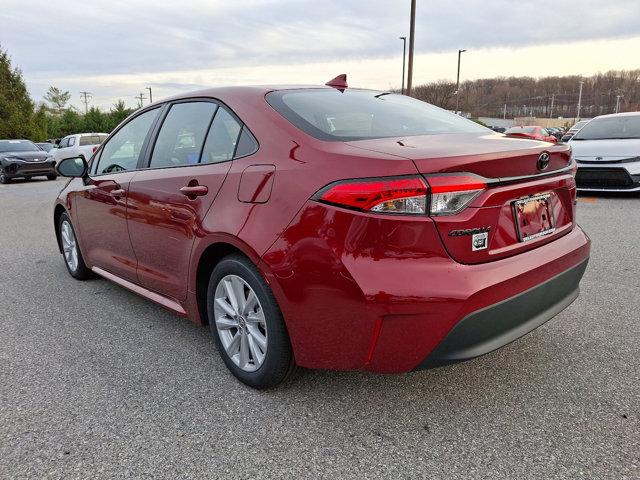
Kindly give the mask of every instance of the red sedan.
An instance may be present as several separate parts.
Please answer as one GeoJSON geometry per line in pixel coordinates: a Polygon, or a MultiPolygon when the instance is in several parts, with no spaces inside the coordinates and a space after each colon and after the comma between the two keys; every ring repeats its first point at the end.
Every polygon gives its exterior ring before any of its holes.
{"type": "Polygon", "coordinates": [[[258,389],[278,385],[297,367],[401,373],[469,359],[501,347],[543,324],[574,301],[589,257],[590,240],[575,222],[576,188],[569,146],[505,137],[458,116],[412,98],[391,93],[349,88],[339,80],[328,87],[233,87],[207,90],[168,99],[137,111],[116,128],[87,164],[81,157],[61,161],[58,173],[72,178],[57,198],[54,213],[57,240],[70,275],[80,280],[98,274],[201,325],[208,325],[225,364],[238,379],[258,389]]]}
{"type": "Polygon", "coordinates": [[[544,128],[540,126],[515,126],[506,130],[504,133],[509,136],[544,141],[553,143],[557,143],[557,138],[554,136],[544,128]]]}

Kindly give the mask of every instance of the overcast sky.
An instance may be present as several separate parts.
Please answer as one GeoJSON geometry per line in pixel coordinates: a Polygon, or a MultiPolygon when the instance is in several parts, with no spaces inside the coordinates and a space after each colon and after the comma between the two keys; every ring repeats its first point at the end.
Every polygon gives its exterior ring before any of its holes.
{"type": "MultiPolygon", "coordinates": [[[[14,64],[22,69],[33,98],[38,102],[50,84],[72,92],[72,103],[78,107],[80,90],[93,92],[93,104],[107,108],[120,97],[131,107],[137,102],[133,97],[150,85],[154,91],[154,100],[174,93],[218,85],[269,83],[323,83],[339,73],[348,73],[351,85],[384,89],[401,85],[402,43],[397,37],[408,35],[409,0],[203,0],[188,1],[134,0],[90,0],[78,1],[2,0],[0,11],[0,45],[10,53],[14,64]]],[[[440,79],[455,79],[458,48],[464,49],[461,79],[514,75],[589,74],[610,69],[640,68],[640,0],[597,0],[524,2],[509,0],[418,0],[416,30],[416,61],[414,84],[440,79]]]]}

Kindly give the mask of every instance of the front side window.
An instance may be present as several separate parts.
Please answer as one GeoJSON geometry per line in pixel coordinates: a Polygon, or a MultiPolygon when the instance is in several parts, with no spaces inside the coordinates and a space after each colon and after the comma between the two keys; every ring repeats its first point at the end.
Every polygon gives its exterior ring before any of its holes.
{"type": "Polygon", "coordinates": [[[61,140],[58,146],[58,148],[65,148],[69,146],[69,137],[66,137],[61,140]]]}
{"type": "Polygon", "coordinates": [[[296,127],[321,140],[338,141],[348,141],[378,138],[455,133],[488,133],[488,129],[447,111],[421,101],[402,95],[365,90],[352,89],[340,90],[330,88],[326,89],[308,89],[275,91],[268,94],[266,98],[269,104],[296,127]]]}
{"type": "Polygon", "coordinates": [[[619,116],[596,118],[592,120],[581,129],[574,135],[573,140],[595,140],[618,139],[640,139],[640,115],[621,115],[619,116]]]}
{"type": "Polygon", "coordinates": [[[199,163],[202,147],[207,131],[217,107],[213,102],[190,102],[173,104],[163,122],[154,147],[150,163],[150,168],[159,168],[192,165],[199,163]]]}
{"type": "Polygon", "coordinates": [[[159,108],[155,108],[139,115],[134,118],[117,131],[104,145],[96,169],[98,175],[128,170],[136,169],[141,152],[143,146],[148,133],[156,118],[159,112],[159,108]]]}
{"type": "Polygon", "coordinates": [[[201,163],[217,163],[227,161],[233,159],[242,126],[226,109],[220,107],[217,111],[207,137],[203,150],[201,163]]]}

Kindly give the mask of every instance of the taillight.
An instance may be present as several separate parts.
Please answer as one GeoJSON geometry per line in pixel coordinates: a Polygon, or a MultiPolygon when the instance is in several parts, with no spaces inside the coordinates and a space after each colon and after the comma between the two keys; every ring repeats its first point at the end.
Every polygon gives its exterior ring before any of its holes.
{"type": "Polygon", "coordinates": [[[419,176],[351,180],[336,182],[320,190],[312,199],[349,209],[367,212],[395,214],[414,214],[451,215],[461,211],[487,187],[483,178],[472,174],[441,174],[443,175],[427,176],[426,180],[419,176]]]}
{"type": "Polygon", "coordinates": [[[426,214],[428,188],[424,180],[416,175],[410,177],[395,177],[376,179],[353,180],[337,182],[326,187],[317,193],[313,198],[316,200],[350,209],[380,213],[399,214],[426,214]]]}
{"type": "Polygon", "coordinates": [[[92,149],[92,153],[95,153],[98,148],[99,148],[98,146],[94,146],[92,149]]]}
{"type": "Polygon", "coordinates": [[[458,213],[468,206],[470,202],[474,199],[486,188],[486,184],[481,177],[468,174],[446,174],[426,177],[431,190],[430,215],[450,215],[458,213]]]}

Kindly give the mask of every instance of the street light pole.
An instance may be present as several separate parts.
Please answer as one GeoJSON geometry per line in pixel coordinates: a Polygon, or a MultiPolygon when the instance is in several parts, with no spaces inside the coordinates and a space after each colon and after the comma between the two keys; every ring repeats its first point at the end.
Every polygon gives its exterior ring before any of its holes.
{"type": "Polygon", "coordinates": [[[459,89],[460,71],[461,57],[461,53],[466,52],[466,50],[462,49],[463,50],[458,50],[458,66],[457,71],[456,92],[455,91],[456,98],[456,114],[458,113],[459,105],[459,89]]]}
{"type": "Polygon", "coordinates": [[[615,113],[619,113],[619,108],[620,98],[624,96],[619,94],[617,95],[616,96],[616,102],[615,113]]]}
{"type": "Polygon", "coordinates": [[[407,78],[407,84],[406,93],[409,97],[411,94],[412,87],[413,65],[414,50],[415,28],[415,20],[416,4],[416,0],[411,0],[410,28],[409,45],[408,73],[407,78]]]}
{"type": "Polygon", "coordinates": [[[553,93],[551,99],[551,104],[549,118],[552,118],[553,116],[553,112],[555,96],[555,93],[553,93]]]}
{"type": "Polygon", "coordinates": [[[401,92],[404,96],[405,90],[405,73],[406,53],[406,37],[402,36],[404,37],[399,37],[403,42],[403,57],[402,78],[402,83],[401,92]]]}
{"type": "Polygon", "coordinates": [[[152,88],[150,87],[145,87],[149,92],[149,97],[150,103],[153,103],[152,96],[152,88]]]}
{"type": "Polygon", "coordinates": [[[576,121],[580,121],[581,102],[582,94],[583,87],[584,81],[580,81],[579,96],[577,108],[577,117],[576,121]]]}

